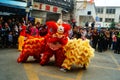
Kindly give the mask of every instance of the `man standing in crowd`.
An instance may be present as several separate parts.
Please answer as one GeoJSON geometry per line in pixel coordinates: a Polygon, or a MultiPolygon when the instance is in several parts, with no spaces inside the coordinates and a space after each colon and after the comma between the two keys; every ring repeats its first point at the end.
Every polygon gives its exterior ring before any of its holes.
{"type": "Polygon", "coordinates": [[[93,30],[95,26],[95,22],[94,20],[91,24],[91,29],[93,30]]]}
{"type": "Polygon", "coordinates": [[[120,32],[118,32],[117,35],[117,54],[120,54],[120,32]]]}
{"type": "Polygon", "coordinates": [[[89,24],[87,21],[85,24],[86,29],[87,27],[88,29],[89,24]]]}

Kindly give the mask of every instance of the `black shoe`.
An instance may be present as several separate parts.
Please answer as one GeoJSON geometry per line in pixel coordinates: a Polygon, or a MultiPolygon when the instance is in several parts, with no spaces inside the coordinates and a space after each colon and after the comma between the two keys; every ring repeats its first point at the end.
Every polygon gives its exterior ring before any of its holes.
{"type": "Polygon", "coordinates": [[[87,68],[84,63],[83,68],[85,70],[87,70],[87,68]]]}
{"type": "Polygon", "coordinates": [[[98,50],[98,52],[102,52],[102,50],[98,50]]]}
{"type": "Polygon", "coordinates": [[[117,54],[117,51],[114,51],[115,54],[117,54]]]}
{"type": "Polygon", "coordinates": [[[119,54],[120,54],[120,52],[116,53],[119,54]]]}

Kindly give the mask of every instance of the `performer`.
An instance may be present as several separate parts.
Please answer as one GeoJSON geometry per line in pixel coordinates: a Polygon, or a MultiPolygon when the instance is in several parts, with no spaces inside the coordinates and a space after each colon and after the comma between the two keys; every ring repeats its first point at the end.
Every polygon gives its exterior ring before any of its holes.
{"type": "Polygon", "coordinates": [[[21,51],[22,51],[22,46],[23,46],[26,34],[26,27],[24,23],[25,22],[20,23],[22,24],[20,28],[19,27],[20,33],[18,40],[18,50],[21,51]]]}
{"type": "Polygon", "coordinates": [[[50,21],[45,24],[48,26],[48,35],[46,37],[46,45],[45,50],[43,54],[43,56],[40,63],[42,65],[44,65],[48,63],[50,58],[54,55],[55,55],[55,65],[59,67],[61,67],[62,64],[65,58],[63,47],[64,46],[67,44],[68,40],[68,34],[70,29],[70,25],[69,24],[65,24],[61,22],[63,21],[59,20],[58,23],[54,22],[55,21],[50,21]]]}

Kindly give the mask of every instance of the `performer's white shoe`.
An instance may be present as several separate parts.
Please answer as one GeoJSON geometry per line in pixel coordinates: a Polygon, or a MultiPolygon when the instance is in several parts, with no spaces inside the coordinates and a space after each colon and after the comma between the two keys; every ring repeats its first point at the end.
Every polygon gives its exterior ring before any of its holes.
{"type": "Polygon", "coordinates": [[[60,71],[65,72],[66,72],[68,71],[64,68],[60,68],[60,71]]]}

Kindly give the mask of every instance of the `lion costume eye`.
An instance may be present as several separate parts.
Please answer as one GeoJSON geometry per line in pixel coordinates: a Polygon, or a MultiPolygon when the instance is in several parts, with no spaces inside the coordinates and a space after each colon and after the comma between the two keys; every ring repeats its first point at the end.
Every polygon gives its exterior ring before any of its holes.
{"type": "Polygon", "coordinates": [[[57,32],[60,33],[64,33],[64,27],[62,26],[58,26],[57,32]]]}
{"type": "Polygon", "coordinates": [[[53,32],[53,30],[54,29],[50,28],[50,32],[53,32]]]}

